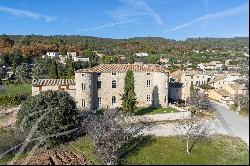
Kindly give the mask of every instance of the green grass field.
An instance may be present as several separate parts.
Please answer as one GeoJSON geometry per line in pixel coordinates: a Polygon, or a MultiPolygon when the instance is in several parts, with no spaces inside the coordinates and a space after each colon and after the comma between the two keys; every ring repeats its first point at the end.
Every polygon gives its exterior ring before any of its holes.
{"type": "MultiPolygon", "coordinates": [[[[127,155],[122,158],[122,165],[152,165],[171,164],[175,165],[182,164],[186,165],[188,164],[195,165],[204,164],[223,165],[227,164],[232,165],[239,165],[237,164],[248,165],[249,163],[249,155],[248,147],[241,139],[232,137],[226,136],[217,135],[212,137],[209,141],[201,143],[197,143],[194,147],[190,155],[187,155],[186,150],[186,145],[184,140],[183,142],[183,138],[174,136],[170,137],[149,137],[142,143],[138,146],[129,151],[127,155]]],[[[77,140],[66,144],[67,147],[72,150],[85,156],[92,164],[96,165],[100,165],[101,161],[95,153],[93,149],[93,144],[88,137],[82,137],[77,140]]],[[[5,157],[4,159],[0,159],[0,164],[4,164],[12,158],[5,157]]]]}
{"type": "Polygon", "coordinates": [[[168,108],[138,108],[138,109],[135,113],[135,115],[150,115],[162,113],[178,112],[179,111],[175,109],[170,107],[166,107],[168,108]]]}
{"type": "Polygon", "coordinates": [[[0,96],[12,96],[23,95],[27,96],[31,95],[32,91],[31,85],[29,84],[18,84],[16,85],[6,85],[0,86],[0,96]]]}
{"type": "Polygon", "coordinates": [[[145,146],[141,148],[137,151],[133,152],[128,156],[124,159],[123,164],[126,165],[146,164],[146,165],[169,164],[174,164],[172,165],[181,164],[192,164],[190,165],[199,164],[219,164],[217,165],[226,164],[249,164],[249,158],[248,154],[249,154],[247,145],[241,140],[237,138],[228,137],[224,136],[217,136],[212,138],[209,142],[205,143],[196,144],[193,149],[191,154],[187,155],[185,147],[186,145],[182,138],[174,137],[155,137],[150,140],[145,146]]]}

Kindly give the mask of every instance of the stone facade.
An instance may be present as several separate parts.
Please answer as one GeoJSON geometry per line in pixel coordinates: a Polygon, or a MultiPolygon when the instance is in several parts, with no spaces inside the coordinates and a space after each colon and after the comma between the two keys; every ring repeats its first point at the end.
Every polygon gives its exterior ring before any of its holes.
{"type": "Polygon", "coordinates": [[[167,70],[166,70],[161,66],[134,65],[122,64],[110,64],[108,65],[100,65],[96,67],[84,70],[80,70],[75,73],[76,91],[76,100],[78,107],[85,109],[96,109],[101,108],[106,109],[120,107],[122,106],[121,95],[124,91],[124,83],[126,72],[131,69],[134,73],[135,89],[136,97],[138,102],[137,107],[168,107],[168,79],[169,75],[167,70]]]}
{"type": "Polygon", "coordinates": [[[180,70],[170,74],[172,75],[170,76],[172,80],[170,85],[169,88],[169,98],[176,101],[177,100],[186,100],[190,95],[190,86],[193,84],[194,87],[199,86],[203,84],[207,84],[210,77],[210,76],[200,71],[193,71],[195,70],[187,71],[180,71],[180,70]]]}

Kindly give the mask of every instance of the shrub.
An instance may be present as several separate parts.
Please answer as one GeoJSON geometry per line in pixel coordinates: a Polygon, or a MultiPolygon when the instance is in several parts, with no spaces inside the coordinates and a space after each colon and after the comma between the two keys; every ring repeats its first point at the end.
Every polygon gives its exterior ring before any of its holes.
{"type": "Polygon", "coordinates": [[[32,128],[36,130],[35,131],[33,137],[37,138],[38,137],[47,137],[43,145],[48,148],[61,143],[67,141],[73,137],[75,133],[74,129],[78,128],[80,124],[79,112],[76,107],[76,105],[72,97],[67,92],[59,91],[46,91],[34,96],[30,96],[27,100],[22,103],[17,115],[17,125],[18,129],[28,134],[32,128]],[[63,133],[61,132],[66,132],[65,134],[49,137],[53,134],[63,133]],[[67,132],[72,131],[69,133],[67,132]]]}
{"type": "Polygon", "coordinates": [[[21,97],[19,96],[0,96],[0,105],[3,106],[15,106],[20,104],[21,102],[21,97]]]}

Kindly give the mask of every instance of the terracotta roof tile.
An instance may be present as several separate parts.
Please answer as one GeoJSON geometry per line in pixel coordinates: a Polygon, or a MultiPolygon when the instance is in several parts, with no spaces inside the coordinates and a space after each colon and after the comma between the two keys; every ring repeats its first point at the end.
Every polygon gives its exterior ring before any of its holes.
{"type": "Polygon", "coordinates": [[[93,72],[100,73],[117,72],[123,73],[124,72],[128,72],[126,71],[131,70],[135,72],[158,72],[167,73],[168,71],[166,68],[166,67],[160,65],[156,65],[134,64],[103,64],[90,68],[81,69],[75,72],[78,73],[93,72]]]}
{"type": "Polygon", "coordinates": [[[61,85],[75,85],[75,80],[73,79],[39,79],[37,80],[33,80],[32,82],[32,86],[46,86],[61,85]]]}

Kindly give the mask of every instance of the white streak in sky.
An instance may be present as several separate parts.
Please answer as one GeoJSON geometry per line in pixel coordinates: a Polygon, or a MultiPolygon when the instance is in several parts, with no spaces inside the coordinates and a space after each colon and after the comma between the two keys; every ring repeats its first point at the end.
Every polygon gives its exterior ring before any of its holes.
{"type": "Polygon", "coordinates": [[[195,23],[206,20],[209,20],[221,18],[231,16],[242,13],[249,13],[249,9],[248,5],[250,4],[246,3],[229,9],[228,9],[221,12],[207,14],[198,18],[188,22],[181,25],[179,25],[164,32],[164,33],[173,32],[184,28],[190,26],[195,23]]]}
{"type": "Polygon", "coordinates": [[[32,11],[22,10],[13,8],[3,7],[5,6],[0,6],[0,12],[5,12],[15,16],[21,17],[25,17],[30,18],[34,20],[37,20],[42,19],[46,21],[46,22],[50,22],[56,19],[55,17],[48,16],[37,13],[31,12],[32,11]]]}

